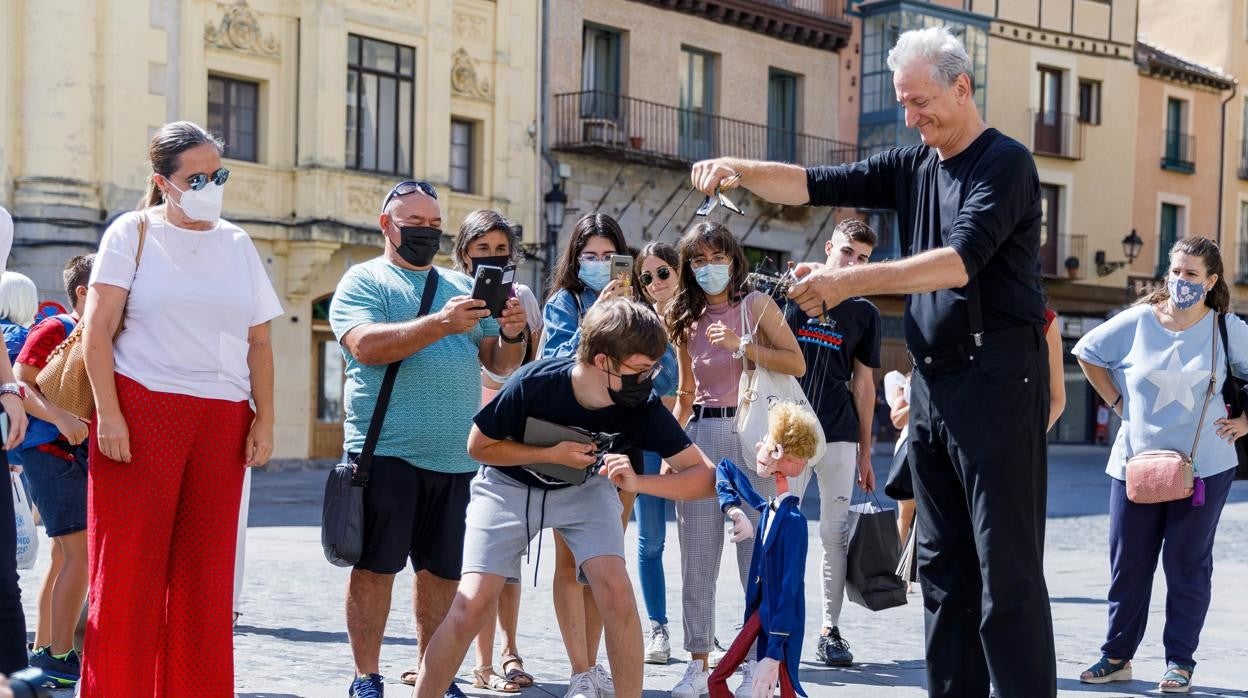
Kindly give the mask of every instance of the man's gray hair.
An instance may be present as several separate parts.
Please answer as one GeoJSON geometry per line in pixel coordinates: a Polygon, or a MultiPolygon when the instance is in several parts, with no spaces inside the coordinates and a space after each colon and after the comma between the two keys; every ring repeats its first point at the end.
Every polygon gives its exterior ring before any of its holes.
{"type": "Polygon", "coordinates": [[[973,92],[975,88],[973,64],[962,42],[943,25],[908,31],[901,34],[896,44],[890,51],[887,58],[887,67],[895,73],[917,61],[930,65],[933,78],[946,87],[951,86],[961,74],[967,74],[973,92]]]}

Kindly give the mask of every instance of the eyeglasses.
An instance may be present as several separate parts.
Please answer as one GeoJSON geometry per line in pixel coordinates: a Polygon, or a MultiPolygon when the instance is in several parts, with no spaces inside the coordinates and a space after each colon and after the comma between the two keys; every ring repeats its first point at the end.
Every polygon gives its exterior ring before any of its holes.
{"type": "Polygon", "coordinates": [[[223,167],[210,174],[200,173],[196,173],[182,178],[188,183],[191,190],[196,191],[202,190],[210,181],[222,187],[228,180],[230,173],[228,169],[223,167]]]}
{"type": "Polygon", "coordinates": [[[581,253],[578,258],[580,262],[588,262],[609,261],[610,257],[618,253],[612,251],[601,255],[593,253],[581,253]]]}
{"type": "Polygon", "coordinates": [[[395,185],[383,201],[382,210],[384,211],[392,199],[399,197],[406,196],[419,191],[436,200],[438,198],[436,189],[432,185],[427,182],[415,180],[406,180],[395,185]]]}
{"type": "Polygon", "coordinates": [[[730,264],[732,259],[729,255],[722,253],[717,253],[708,258],[704,256],[695,257],[690,262],[690,266],[696,270],[704,267],[709,264],[722,265],[730,264]]]}
{"type": "Polygon", "coordinates": [[[656,276],[660,280],[666,281],[670,278],[672,271],[670,267],[666,266],[661,266],[656,270],[654,275],[647,271],[641,273],[639,278],[644,287],[652,284],[656,276]]]}
{"type": "Polygon", "coordinates": [[[713,196],[708,196],[694,214],[698,216],[708,216],[718,205],[722,205],[728,210],[743,216],[744,212],[725,195],[722,191],[722,187],[734,183],[741,176],[737,174],[724,180],[717,188],[713,196]]]}
{"type": "MultiPolygon", "coordinates": [[[[656,362],[652,367],[646,370],[639,370],[622,362],[617,361],[618,366],[629,369],[634,373],[626,375],[636,375],[641,380],[658,378],[662,371],[662,365],[656,362]]],[[[626,374],[614,373],[608,369],[603,369],[611,376],[622,378],[626,374]]]]}

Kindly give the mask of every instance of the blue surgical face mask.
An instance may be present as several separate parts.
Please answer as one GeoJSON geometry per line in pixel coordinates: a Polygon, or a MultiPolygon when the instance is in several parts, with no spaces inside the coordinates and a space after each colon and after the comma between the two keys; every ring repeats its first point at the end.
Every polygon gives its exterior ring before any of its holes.
{"type": "Polygon", "coordinates": [[[1193,282],[1177,277],[1171,276],[1168,281],[1168,287],[1172,304],[1179,309],[1188,309],[1203,301],[1207,293],[1206,289],[1203,284],[1193,282]]]}
{"type": "Polygon", "coordinates": [[[581,261],[578,273],[578,278],[589,287],[596,292],[601,292],[610,280],[610,261],[605,260],[601,261],[581,261]]]}
{"type": "Polygon", "coordinates": [[[694,270],[695,278],[700,287],[709,295],[715,295],[724,291],[728,284],[730,279],[731,264],[709,264],[694,270]]]}

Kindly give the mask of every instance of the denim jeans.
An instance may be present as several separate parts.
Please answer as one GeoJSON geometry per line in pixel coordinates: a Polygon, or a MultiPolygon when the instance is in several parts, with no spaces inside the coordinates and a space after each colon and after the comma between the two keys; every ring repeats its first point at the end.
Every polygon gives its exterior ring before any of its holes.
{"type": "MultiPolygon", "coordinates": [[[[638,495],[634,507],[634,514],[638,523],[638,565],[643,597],[649,619],[664,625],[668,623],[666,608],[666,590],[663,563],[667,516],[673,505],[668,500],[648,495],[638,495]]],[[[644,474],[657,474],[661,466],[661,459],[657,453],[646,451],[642,453],[644,458],[644,474]]]]}

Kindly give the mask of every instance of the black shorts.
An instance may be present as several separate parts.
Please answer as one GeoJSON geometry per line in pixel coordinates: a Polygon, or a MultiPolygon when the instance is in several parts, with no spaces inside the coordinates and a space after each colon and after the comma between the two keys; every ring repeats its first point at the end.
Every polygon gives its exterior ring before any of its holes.
{"type": "MultiPolygon", "coordinates": [[[[364,550],[355,568],[379,574],[395,574],[402,570],[409,558],[416,572],[424,570],[442,579],[459,580],[461,573],[466,511],[470,495],[470,484],[476,473],[446,474],[419,468],[400,458],[375,456],[371,464],[369,483],[364,492],[364,550]]],[[[353,462],[358,454],[350,454],[353,462]]]]}

